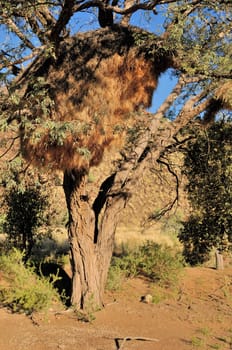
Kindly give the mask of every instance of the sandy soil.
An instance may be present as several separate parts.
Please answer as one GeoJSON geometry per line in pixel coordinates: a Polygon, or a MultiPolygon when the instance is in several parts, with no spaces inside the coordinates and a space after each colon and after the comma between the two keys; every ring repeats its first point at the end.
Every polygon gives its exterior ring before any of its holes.
{"type": "Polygon", "coordinates": [[[150,287],[146,282],[140,279],[131,280],[125,283],[121,292],[107,293],[105,299],[105,308],[95,314],[95,320],[89,323],[80,322],[72,311],[60,312],[51,309],[46,316],[37,313],[31,318],[21,314],[13,314],[4,308],[0,309],[0,350],[53,350],[57,349],[70,350],[113,350],[117,349],[132,350],[179,350],[202,349],[232,349],[232,267],[219,271],[209,268],[196,267],[198,268],[186,268],[177,293],[173,296],[157,304],[147,304],[140,301],[141,296],[151,292],[150,287]]]}

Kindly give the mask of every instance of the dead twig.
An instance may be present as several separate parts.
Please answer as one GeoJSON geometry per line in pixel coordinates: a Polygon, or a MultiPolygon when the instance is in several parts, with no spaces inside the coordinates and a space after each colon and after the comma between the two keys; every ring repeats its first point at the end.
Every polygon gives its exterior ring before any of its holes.
{"type": "Polygon", "coordinates": [[[14,144],[17,138],[18,140],[19,136],[17,136],[13,138],[12,137],[10,145],[1,155],[0,153],[0,158],[2,158],[10,151],[14,144]]]}
{"type": "Polygon", "coordinates": [[[154,338],[140,337],[127,337],[123,338],[115,338],[115,342],[117,347],[117,350],[122,350],[123,348],[123,347],[127,341],[136,340],[140,341],[144,341],[159,342],[159,339],[154,338]],[[122,340],[122,342],[120,346],[119,341],[122,340]]]}

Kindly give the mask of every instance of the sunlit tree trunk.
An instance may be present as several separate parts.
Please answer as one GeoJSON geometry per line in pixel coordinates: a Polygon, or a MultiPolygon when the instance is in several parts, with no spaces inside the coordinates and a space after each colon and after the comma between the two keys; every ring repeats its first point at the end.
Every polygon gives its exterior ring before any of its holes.
{"type": "Polygon", "coordinates": [[[65,171],[63,184],[69,213],[69,229],[68,227],[71,255],[72,275],[72,291],[71,304],[78,309],[84,309],[88,308],[96,309],[102,306],[105,286],[109,267],[113,251],[115,230],[117,225],[119,214],[124,205],[124,199],[113,196],[106,198],[104,189],[100,190],[101,195],[97,197],[93,205],[91,205],[86,189],[86,173],[72,170],[74,171],[65,171]],[[105,210],[101,217],[101,221],[99,224],[99,214],[101,210],[105,210]]]}

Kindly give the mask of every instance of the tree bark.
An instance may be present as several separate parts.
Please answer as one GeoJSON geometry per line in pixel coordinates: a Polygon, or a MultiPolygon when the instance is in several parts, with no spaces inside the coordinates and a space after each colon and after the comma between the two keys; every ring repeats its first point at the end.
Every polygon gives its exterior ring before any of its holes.
{"type": "Polygon", "coordinates": [[[71,255],[72,277],[72,289],[71,304],[77,309],[82,309],[90,312],[94,311],[103,306],[103,296],[114,245],[114,237],[120,211],[125,206],[125,199],[122,195],[117,196],[116,194],[107,196],[108,191],[111,187],[113,183],[114,175],[109,177],[103,184],[99,192],[100,196],[97,197],[93,205],[91,205],[86,189],[86,172],[72,170],[64,172],[64,180],[63,184],[69,215],[69,224],[68,231],[71,255]],[[105,211],[99,224],[99,215],[101,210],[105,211]]]}

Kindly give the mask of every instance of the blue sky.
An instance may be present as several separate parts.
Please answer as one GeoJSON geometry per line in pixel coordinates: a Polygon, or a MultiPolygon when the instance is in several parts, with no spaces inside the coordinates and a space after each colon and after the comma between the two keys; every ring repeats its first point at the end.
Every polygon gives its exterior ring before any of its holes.
{"type": "Polygon", "coordinates": [[[158,86],[156,90],[153,95],[153,98],[152,105],[149,109],[149,111],[153,113],[157,111],[157,110],[164,101],[166,99],[173,89],[177,82],[177,78],[173,77],[172,71],[170,70],[168,70],[160,76],[158,86]]]}

